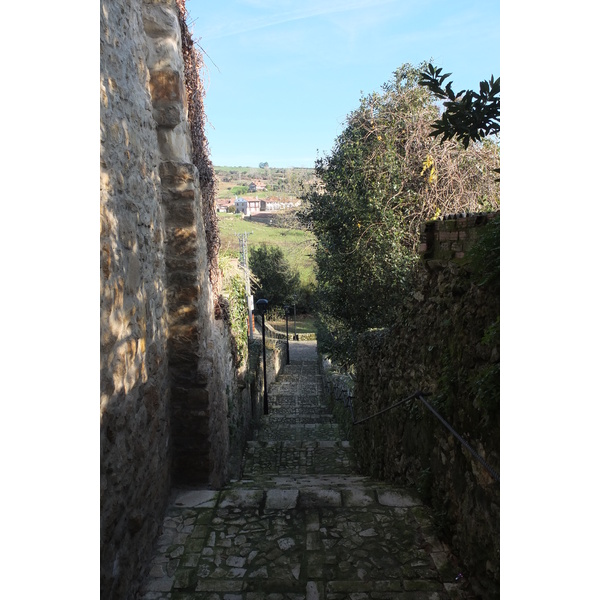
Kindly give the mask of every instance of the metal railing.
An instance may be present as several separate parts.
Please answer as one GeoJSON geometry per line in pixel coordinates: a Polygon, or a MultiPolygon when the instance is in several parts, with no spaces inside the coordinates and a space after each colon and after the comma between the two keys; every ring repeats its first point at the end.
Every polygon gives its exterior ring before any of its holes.
{"type": "Polygon", "coordinates": [[[416,399],[420,400],[424,405],[452,434],[473,456],[490,474],[495,481],[500,483],[499,474],[470,446],[463,437],[459,435],[449,423],[425,400],[425,396],[429,396],[433,394],[419,390],[400,401],[363,419],[355,420],[352,400],[354,399],[349,394],[345,402],[345,406],[350,408],[352,419],[352,426],[360,425],[393,409],[403,404],[416,399]]]}

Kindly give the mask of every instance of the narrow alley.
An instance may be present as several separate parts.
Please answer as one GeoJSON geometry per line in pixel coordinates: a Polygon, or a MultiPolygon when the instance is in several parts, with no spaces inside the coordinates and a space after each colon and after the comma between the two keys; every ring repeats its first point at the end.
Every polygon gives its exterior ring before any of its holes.
{"type": "Polygon", "coordinates": [[[269,389],[269,414],[263,417],[256,439],[247,444],[242,478],[221,490],[199,489],[178,491],[167,513],[140,600],[260,600],[312,600],[375,599],[438,600],[475,598],[448,548],[436,538],[429,510],[411,492],[355,473],[350,445],[342,437],[324,395],[315,342],[294,342],[290,347],[291,360],[269,389]]]}

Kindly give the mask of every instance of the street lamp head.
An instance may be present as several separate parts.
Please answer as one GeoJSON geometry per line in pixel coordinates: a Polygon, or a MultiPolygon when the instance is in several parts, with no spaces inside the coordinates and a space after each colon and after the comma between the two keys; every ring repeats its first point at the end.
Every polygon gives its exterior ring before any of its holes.
{"type": "Polygon", "coordinates": [[[286,317],[287,316],[289,316],[290,312],[290,306],[288,305],[284,305],[284,309],[286,317]]]}
{"type": "Polygon", "coordinates": [[[255,306],[255,310],[259,315],[263,315],[263,317],[266,312],[268,303],[268,300],[264,299],[260,299],[256,301],[255,306]]]}

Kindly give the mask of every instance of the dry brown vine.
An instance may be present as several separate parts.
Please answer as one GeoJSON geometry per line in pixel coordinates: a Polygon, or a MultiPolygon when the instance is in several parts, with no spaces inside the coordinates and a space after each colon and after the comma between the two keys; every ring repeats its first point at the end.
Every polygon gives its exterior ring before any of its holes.
{"type": "Polygon", "coordinates": [[[213,289],[214,301],[218,302],[222,284],[222,277],[218,264],[218,255],[220,247],[220,240],[216,210],[217,183],[205,132],[206,118],[203,101],[205,91],[200,72],[205,65],[201,54],[196,47],[190,30],[187,24],[188,15],[184,0],[176,0],[179,11],[179,21],[182,38],[182,51],[185,69],[185,80],[187,93],[188,115],[188,122],[191,134],[192,148],[192,161],[198,170],[202,202],[202,210],[207,246],[207,257],[209,272],[209,276],[213,289]]]}

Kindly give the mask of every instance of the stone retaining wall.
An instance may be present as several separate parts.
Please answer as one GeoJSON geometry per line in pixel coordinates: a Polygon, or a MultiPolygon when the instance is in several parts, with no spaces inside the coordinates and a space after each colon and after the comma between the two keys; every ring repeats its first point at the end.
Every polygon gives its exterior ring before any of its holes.
{"type": "Polygon", "coordinates": [[[451,261],[459,265],[465,260],[467,253],[477,238],[477,234],[481,227],[487,224],[499,215],[499,211],[491,213],[484,213],[470,214],[466,213],[449,215],[444,218],[423,223],[420,228],[420,241],[419,252],[429,267],[444,266],[451,261]]]}
{"type": "Polygon", "coordinates": [[[160,153],[151,102],[149,73],[146,64],[147,49],[140,1],[134,3],[134,11],[125,0],[101,3],[101,235],[100,319],[101,333],[101,480],[101,596],[107,599],[126,598],[132,582],[141,571],[161,522],[171,483],[170,386],[167,355],[168,333],[164,212],[161,200],[160,153]]]}
{"type": "Polygon", "coordinates": [[[351,376],[346,373],[337,370],[330,360],[320,357],[320,369],[323,377],[324,389],[324,394],[328,398],[337,422],[339,423],[343,435],[343,439],[347,440],[351,439],[352,432],[354,395],[355,383],[351,376]]]}
{"type": "Polygon", "coordinates": [[[214,316],[219,275],[213,272],[215,245],[207,242],[206,216],[215,211],[202,190],[207,189],[206,174],[212,170],[210,163],[203,164],[200,177],[190,127],[187,94],[190,84],[182,51],[181,0],[102,0],[100,7],[101,192],[100,201],[101,296],[100,301],[101,353],[101,466],[101,598],[108,600],[132,598],[140,581],[174,483],[219,487],[239,472],[244,443],[251,434],[251,396],[244,368],[236,371],[228,324],[214,316]]]}
{"type": "MultiPolygon", "coordinates": [[[[429,400],[450,425],[499,473],[499,294],[474,280],[474,274],[447,257],[445,247],[439,252],[433,251],[422,264],[415,289],[399,309],[399,319],[392,328],[367,332],[360,338],[354,404],[355,420],[373,415],[419,390],[430,392],[429,400]]],[[[464,570],[480,584],[482,597],[497,598],[499,582],[499,514],[500,486],[484,468],[438,420],[416,399],[352,429],[352,443],[362,470],[373,476],[415,486],[435,510],[440,531],[445,534],[464,563],[464,570]]],[[[430,231],[445,232],[446,224],[432,221],[430,231]]]]}
{"type": "MultiPolygon", "coordinates": [[[[286,332],[280,331],[271,326],[268,321],[265,324],[267,331],[267,333],[270,337],[282,340],[287,340],[288,335],[291,341],[294,334],[289,332],[286,335],[286,332]]],[[[298,341],[315,341],[317,337],[316,333],[300,333],[296,336],[298,341]]]]}

